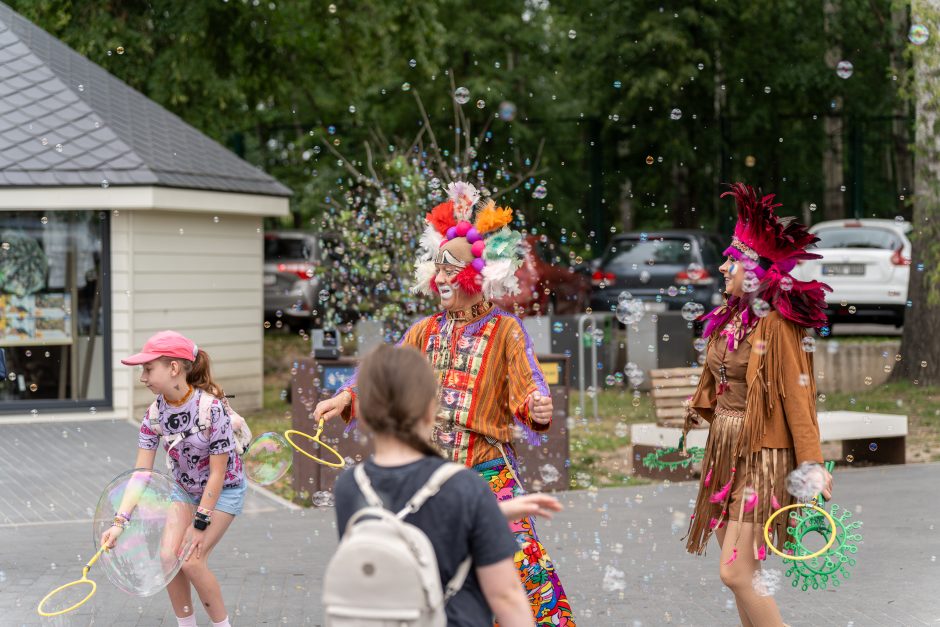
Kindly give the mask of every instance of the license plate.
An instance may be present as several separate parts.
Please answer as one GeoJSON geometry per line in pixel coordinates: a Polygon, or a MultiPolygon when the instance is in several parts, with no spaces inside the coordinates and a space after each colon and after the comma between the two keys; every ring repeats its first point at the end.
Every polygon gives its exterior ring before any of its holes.
{"type": "Polygon", "coordinates": [[[263,282],[264,286],[272,286],[276,284],[276,275],[270,274],[265,274],[263,282]]]}
{"type": "Polygon", "coordinates": [[[824,264],[822,267],[822,273],[826,276],[863,276],[865,273],[865,268],[864,264],[824,264]]]}

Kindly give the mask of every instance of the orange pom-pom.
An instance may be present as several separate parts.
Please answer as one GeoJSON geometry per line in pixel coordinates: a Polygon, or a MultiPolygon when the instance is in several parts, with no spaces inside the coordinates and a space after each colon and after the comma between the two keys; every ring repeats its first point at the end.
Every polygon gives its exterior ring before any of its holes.
{"type": "Polygon", "coordinates": [[[475,227],[481,235],[501,228],[511,222],[513,212],[511,208],[498,208],[493,200],[489,200],[485,206],[478,212],[475,227]]]}
{"type": "Polygon", "coordinates": [[[427,221],[436,231],[442,235],[446,235],[447,230],[452,226],[456,226],[457,222],[454,215],[454,205],[452,201],[448,200],[438,205],[430,212],[426,216],[427,221]]]}

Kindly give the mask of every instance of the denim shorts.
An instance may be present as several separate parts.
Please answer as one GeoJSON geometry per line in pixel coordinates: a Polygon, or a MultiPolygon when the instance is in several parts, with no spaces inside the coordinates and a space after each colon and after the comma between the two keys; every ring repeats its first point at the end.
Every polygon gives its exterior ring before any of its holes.
{"type": "MultiPolygon", "coordinates": [[[[215,510],[220,511],[236,516],[242,513],[245,496],[248,487],[247,480],[243,479],[241,486],[237,487],[224,487],[214,508],[215,510]]],[[[189,500],[194,505],[198,506],[200,500],[185,491],[180,490],[189,500]]],[[[177,500],[174,496],[173,500],[177,500]]]]}

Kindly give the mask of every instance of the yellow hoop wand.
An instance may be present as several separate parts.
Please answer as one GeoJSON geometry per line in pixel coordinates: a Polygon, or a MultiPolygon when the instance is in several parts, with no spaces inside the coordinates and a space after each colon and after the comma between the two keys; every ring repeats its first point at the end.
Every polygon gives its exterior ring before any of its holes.
{"type": "Polygon", "coordinates": [[[316,462],[334,468],[345,468],[346,462],[342,455],[335,449],[319,439],[323,430],[324,420],[320,417],[315,434],[311,435],[303,432],[291,429],[284,432],[284,436],[294,449],[316,462]],[[329,461],[316,457],[304,450],[292,440],[292,435],[300,436],[313,442],[334,455],[340,461],[336,462],[329,461]]]}
{"type": "Polygon", "coordinates": [[[798,503],[789,505],[777,510],[769,517],[764,526],[764,537],[767,547],[774,553],[788,560],[795,561],[805,561],[820,556],[829,550],[834,543],[836,538],[836,523],[832,516],[824,509],[816,505],[815,502],[811,504],[798,503]],[[770,535],[769,531],[773,520],[780,514],[788,510],[802,507],[808,507],[822,514],[827,520],[830,526],[831,534],[827,543],[822,549],[808,555],[803,556],[789,555],[784,553],[776,548],[771,541],[770,535]]]}
{"type": "Polygon", "coordinates": [[[37,612],[40,616],[47,617],[55,617],[66,613],[78,608],[90,599],[96,591],[97,586],[95,582],[87,578],[87,574],[92,566],[98,559],[103,552],[108,549],[107,545],[102,545],[88,563],[84,566],[81,579],[76,580],[65,584],[48,593],[40,602],[37,608],[37,612]],[[58,593],[66,589],[81,584],[89,584],[91,589],[86,596],[71,606],[55,612],[48,612],[43,610],[43,605],[52,597],[58,593]]]}

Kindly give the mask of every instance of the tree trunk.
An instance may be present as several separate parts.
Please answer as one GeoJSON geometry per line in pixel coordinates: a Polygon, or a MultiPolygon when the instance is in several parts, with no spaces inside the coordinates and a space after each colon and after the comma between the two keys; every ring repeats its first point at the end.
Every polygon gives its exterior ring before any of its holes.
{"type": "MultiPolygon", "coordinates": [[[[932,31],[927,42],[914,48],[914,82],[916,111],[915,188],[911,239],[913,252],[908,297],[913,304],[906,314],[901,346],[901,361],[896,364],[892,376],[893,381],[910,381],[918,385],[940,385],[940,136],[938,126],[940,106],[940,36],[932,31]]],[[[940,0],[913,0],[913,13],[926,24],[936,25],[940,16],[940,0]]]]}
{"type": "MultiPolygon", "coordinates": [[[[900,97],[893,113],[892,128],[892,146],[893,172],[895,180],[897,209],[896,214],[907,216],[907,198],[911,196],[914,176],[913,171],[913,157],[911,151],[911,139],[909,117],[909,102],[900,97]]],[[[902,77],[907,69],[903,57],[904,47],[910,27],[907,7],[901,3],[894,3],[891,13],[892,30],[896,44],[892,46],[890,54],[892,71],[897,76],[902,77]]]]}
{"type": "MultiPolygon", "coordinates": [[[[842,189],[844,184],[843,151],[843,125],[841,96],[834,99],[836,106],[824,119],[825,136],[827,143],[823,158],[824,192],[822,219],[828,220],[845,218],[845,195],[842,189]]],[[[833,23],[838,19],[839,8],[837,0],[824,0],[824,14],[825,32],[831,32],[833,23]]],[[[834,72],[841,56],[841,47],[836,43],[826,51],[825,63],[834,72]]]]}

